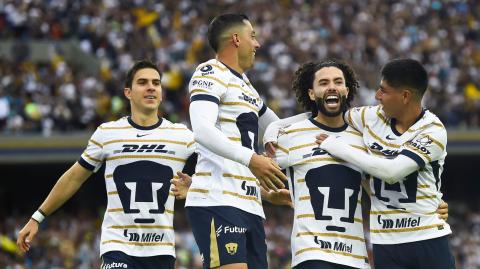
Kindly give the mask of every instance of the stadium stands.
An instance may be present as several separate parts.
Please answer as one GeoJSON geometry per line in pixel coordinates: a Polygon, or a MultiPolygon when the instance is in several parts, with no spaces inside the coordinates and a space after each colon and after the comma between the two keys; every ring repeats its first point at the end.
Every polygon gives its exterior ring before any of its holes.
{"type": "Polygon", "coordinates": [[[479,5],[474,1],[396,1],[391,3],[378,0],[362,1],[344,1],[340,3],[301,1],[286,1],[273,5],[268,1],[210,1],[206,4],[190,0],[157,2],[153,1],[136,1],[129,3],[115,0],[93,1],[51,1],[5,1],[0,4],[0,100],[0,129],[5,133],[41,132],[47,135],[54,131],[64,132],[94,128],[98,123],[124,115],[126,111],[126,103],[122,96],[122,75],[136,59],[149,58],[157,62],[164,70],[163,83],[167,98],[162,107],[165,114],[173,121],[187,121],[187,97],[185,85],[195,66],[212,55],[204,38],[208,21],[220,10],[245,11],[256,24],[259,39],[263,47],[257,52],[257,63],[250,75],[256,87],[268,101],[270,107],[282,116],[294,114],[297,109],[290,87],[292,75],[298,64],[313,59],[335,57],[343,59],[354,65],[362,83],[361,95],[356,104],[373,104],[373,90],[377,86],[379,68],[389,59],[400,56],[417,58],[425,64],[430,74],[430,91],[425,105],[438,115],[448,127],[480,127],[480,90],[479,5]],[[40,52],[30,45],[35,40],[50,40],[50,46],[40,52]],[[72,39],[83,54],[78,53],[57,44],[72,39]],[[72,57],[72,53],[93,56],[94,60],[88,65],[79,63],[79,57],[72,57]]]}

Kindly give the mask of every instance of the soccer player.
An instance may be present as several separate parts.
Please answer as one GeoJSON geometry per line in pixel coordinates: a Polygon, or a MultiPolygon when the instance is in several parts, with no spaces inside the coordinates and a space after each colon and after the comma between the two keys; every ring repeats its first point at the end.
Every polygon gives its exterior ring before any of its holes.
{"type": "Polygon", "coordinates": [[[204,268],[267,268],[266,246],[263,222],[264,215],[261,196],[270,201],[271,195],[278,196],[286,191],[277,192],[273,191],[284,188],[283,182],[286,178],[274,161],[264,156],[258,154],[257,140],[259,131],[278,118],[265,104],[244,73],[253,66],[256,51],[260,46],[256,38],[256,34],[247,16],[240,14],[223,14],[213,19],[209,26],[208,33],[209,44],[216,53],[216,58],[203,63],[198,66],[189,83],[189,91],[191,96],[190,119],[197,144],[198,160],[186,201],[186,209],[195,239],[202,255],[204,268]]]}
{"type": "Polygon", "coordinates": [[[294,124],[282,130],[278,138],[275,159],[282,168],[286,168],[295,211],[291,238],[292,256],[292,266],[297,269],[311,269],[318,268],[333,269],[356,268],[370,268],[363,230],[361,206],[360,202],[362,194],[361,181],[365,177],[359,168],[334,158],[325,151],[319,148],[315,138],[319,133],[342,137],[350,145],[361,150],[366,150],[359,132],[347,125],[342,116],[351,103],[358,88],[358,83],[352,69],[340,61],[326,60],[316,63],[305,63],[296,71],[293,86],[298,102],[307,110],[312,112],[312,117],[294,124]]]}
{"type": "Polygon", "coordinates": [[[181,124],[174,124],[163,118],[158,118],[158,109],[162,100],[161,73],[155,64],[148,61],[139,61],[127,73],[124,93],[131,105],[131,116],[100,125],[90,139],[87,147],[77,162],[61,176],[46,199],[21,231],[16,243],[23,252],[28,251],[31,243],[38,230],[39,224],[69,199],[91,175],[105,163],[105,180],[108,202],[102,226],[100,249],[102,268],[111,268],[115,266],[121,268],[174,268],[175,258],[173,219],[174,197],[171,191],[171,180],[175,177],[175,173],[182,170],[187,160],[194,151],[194,134],[181,124]]]}
{"type": "Polygon", "coordinates": [[[354,108],[346,113],[345,118],[351,126],[362,134],[364,142],[368,149],[368,154],[351,146],[346,141],[333,135],[321,135],[319,139],[321,143],[320,147],[333,155],[357,166],[374,178],[370,182],[370,188],[373,193],[370,216],[370,230],[376,268],[420,268],[454,268],[454,259],[449,248],[447,237],[451,232],[449,225],[434,213],[442,199],[441,186],[441,176],[446,153],[447,133],[443,124],[435,115],[421,106],[422,97],[428,86],[428,75],[425,69],[418,61],[411,59],[397,59],[386,63],[381,72],[382,78],[376,97],[381,105],[368,107],[354,108]]]}

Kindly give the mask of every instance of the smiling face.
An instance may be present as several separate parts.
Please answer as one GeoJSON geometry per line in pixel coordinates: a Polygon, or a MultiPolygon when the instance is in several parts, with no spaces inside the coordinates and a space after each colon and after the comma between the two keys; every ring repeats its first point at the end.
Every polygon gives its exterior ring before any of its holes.
{"type": "Polygon", "coordinates": [[[162,90],[161,86],[160,75],[155,69],[149,68],[144,68],[138,70],[135,74],[132,81],[131,88],[125,88],[124,91],[125,96],[130,100],[131,107],[132,113],[137,113],[148,114],[157,113],[160,104],[162,100],[162,90]]]}
{"type": "Polygon", "coordinates": [[[241,26],[239,30],[238,37],[240,42],[239,43],[238,51],[239,63],[240,67],[244,70],[247,70],[253,67],[255,56],[256,50],[261,47],[256,38],[256,34],[251,24],[248,20],[244,20],[244,25],[241,26]]]}
{"type": "Polygon", "coordinates": [[[346,86],[343,71],[336,67],[331,66],[329,67],[324,67],[320,69],[315,73],[315,77],[313,83],[313,89],[309,89],[309,94],[310,100],[316,102],[319,112],[327,116],[332,117],[340,115],[346,108],[346,98],[348,94],[348,89],[346,86]]]}
{"type": "Polygon", "coordinates": [[[396,89],[388,84],[386,80],[382,79],[379,88],[376,93],[375,98],[381,103],[383,111],[385,112],[386,116],[392,118],[396,118],[403,113],[405,105],[405,91],[403,90],[396,89]]]}

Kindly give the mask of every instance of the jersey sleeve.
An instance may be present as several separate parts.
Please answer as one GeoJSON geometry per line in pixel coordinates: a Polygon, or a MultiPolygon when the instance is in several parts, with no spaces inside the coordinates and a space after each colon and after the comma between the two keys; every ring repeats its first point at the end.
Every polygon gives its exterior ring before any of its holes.
{"type": "Polygon", "coordinates": [[[358,107],[352,108],[346,111],[344,115],[344,119],[348,124],[350,126],[360,132],[363,133],[363,129],[364,129],[366,125],[365,122],[365,115],[367,107],[363,106],[365,107],[358,107]]]}
{"type": "Polygon", "coordinates": [[[102,129],[98,128],[94,133],[89,140],[86,148],[81,155],[78,161],[79,164],[90,171],[97,172],[103,164],[105,158],[103,148],[102,129]]]}
{"type": "Polygon", "coordinates": [[[275,153],[275,160],[282,169],[284,169],[290,166],[289,161],[289,136],[282,128],[279,133],[276,150],[275,153]]]}
{"type": "Polygon", "coordinates": [[[219,104],[222,97],[225,93],[227,89],[228,85],[228,81],[225,75],[225,72],[214,66],[209,64],[200,65],[194,73],[189,83],[189,87],[190,99],[191,102],[199,100],[210,101],[219,104]]]}
{"type": "Polygon", "coordinates": [[[426,163],[429,163],[441,159],[446,153],[447,137],[447,133],[444,127],[433,126],[430,128],[426,129],[418,134],[411,140],[403,144],[400,150],[400,154],[404,155],[414,160],[420,167],[424,167],[426,163]]]}

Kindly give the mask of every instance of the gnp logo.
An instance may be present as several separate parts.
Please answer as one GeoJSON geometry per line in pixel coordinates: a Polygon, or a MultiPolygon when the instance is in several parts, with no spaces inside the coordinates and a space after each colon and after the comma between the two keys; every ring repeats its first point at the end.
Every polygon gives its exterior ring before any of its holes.
{"type": "Polygon", "coordinates": [[[238,248],[238,244],[236,243],[231,242],[226,244],[225,243],[225,247],[226,249],[228,254],[232,255],[236,254],[238,248]]]}
{"type": "Polygon", "coordinates": [[[104,263],[102,267],[100,268],[105,269],[122,268],[128,268],[128,265],[124,263],[118,262],[113,262],[106,264],[104,263]]]}
{"type": "Polygon", "coordinates": [[[420,224],[421,217],[415,218],[410,217],[406,218],[402,218],[392,219],[381,218],[381,215],[378,215],[377,220],[378,224],[382,225],[382,229],[402,228],[417,227],[420,225],[420,224]]]}
{"type": "Polygon", "coordinates": [[[168,198],[171,183],[169,182],[173,177],[173,171],[171,167],[152,161],[138,161],[117,166],[113,173],[113,179],[120,199],[124,214],[136,214],[133,221],[138,224],[150,224],[155,222],[156,215],[165,213],[165,204],[168,198]]]}
{"type": "Polygon", "coordinates": [[[197,87],[203,88],[206,89],[211,89],[211,87],[212,87],[214,83],[209,81],[199,80],[193,80],[192,85],[192,86],[197,87]]]}

